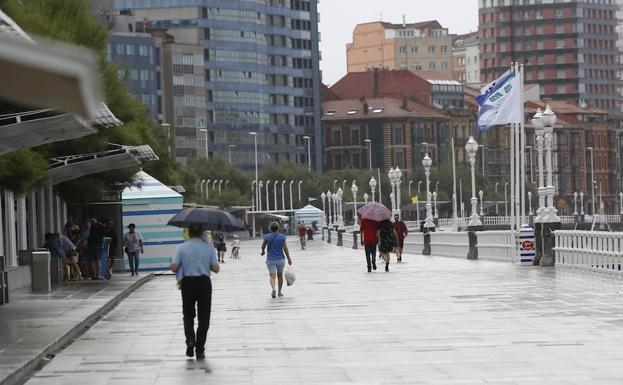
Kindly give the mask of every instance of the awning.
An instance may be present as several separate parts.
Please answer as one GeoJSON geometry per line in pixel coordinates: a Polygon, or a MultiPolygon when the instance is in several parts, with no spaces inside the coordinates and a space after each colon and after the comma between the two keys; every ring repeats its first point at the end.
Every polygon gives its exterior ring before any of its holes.
{"type": "Polygon", "coordinates": [[[88,175],[96,174],[115,169],[120,169],[137,166],[146,161],[151,161],[159,159],[150,146],[146,145],[138,146],[133,146],[112,145],[113,149],[106,151],[95,153],[65,156],[51,159],[48,174],[51,180],[51,184],[54,185],[62,183],[88,175]]]}
{"type": "Polygon", "coordinates": [[[73,139],[96,133],[96,129],[78,117],[66,114],[50,115],[50,110],[41,110],[15,114],[0,116],[0,156],[19,148],[34,147],[49,143],[73,139]]]}
{"type": "Polygon", "coordinates": [[[43,44],[36,44],[16,23],[0,10],[0,85],[0,97],[28,106],[54,107],[63,111],[76,114],[86,119],[95,119],[98,115],[98,110],[104,98],[101,89],[97,57],[91,50],[68,44],[48,40],[43,44]]]}

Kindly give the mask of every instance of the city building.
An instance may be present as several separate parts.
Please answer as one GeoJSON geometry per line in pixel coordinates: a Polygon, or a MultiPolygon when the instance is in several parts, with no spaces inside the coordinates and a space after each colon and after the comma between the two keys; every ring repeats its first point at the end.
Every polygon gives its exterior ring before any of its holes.
{"type": "Polygon", "coordinates": [[[541,87],[541,98],[570,101],[580,106],[596,108],[615,113],[620,112],[621,104],[616,73],[619,68],[616,31],[617,21],[616,13],[617,5],[614,0],[586,1],[564,0],[528,0],[520,2],[516,0],[479,0],[479,26],[481,81],[488,82],[498,77],[508,69],[511,62],[520,62],[525,66],[525,83],[538,83],[541,87]]]}
{"type": "Polygon", "coordinates": [[[153,37],[149,34],[128,32],[111,32],[109,36],[107,47],[107,59],[118,65],[118,78],[125,84],[129,91],[133,95],[149,108],[155,121],[162,122],[164,118],[162,105],[161,72],[160,62],[161,58],[161,43],[159,39],[153,37]]]}
{"type": "MultiPolygon", "coordinates": [[[[159,0],[122,0],[115,3],[119,13],[130,12],[135,16],[135,31],[166,30],[176,44],[185,45],[184,54],[193,54],[193,76],[192,88],[197,88],[197,71],[202,65],[203,86],[205,90],[205,128],[208,133],[208,147],[210,155],[229,159],[230,150],[232,163],[240,168],[251,169],[255,168],[254,137],[249,133],[257,132],[259,166],[297,161],[298,147],[307,147],[306,137],[311,141],[311,154],[306,151],[301,155],[304,164],[310,155],[317,170],[321,170],[321,158],[314,155],[321,153],[320,128],[320,90],[318,14],[316,0],[289,0],[226,2],[215,0],[195,0],[163,2],[159,0]],[[201,60],[196,56],[201,50],[201,60]]],[[[188,159],[203,155],[205,146],[205,134],[200,125],[194,124],[195,151],[190,151],[191,145],[177,158],[188,159]]],[[[177,118],[168,122],[174,135],[188,145],[191,141],[191,128],[185,125],[180,128],[177,118]]],[[[184,90],[185,95],[194,94],[191,108],[198,109],[201,96],[192,91],[184,90]]],[[[182,84],[175,86],[174,96],[184,87],[182,84]]]]}
{"type": "Polygon", "coordinates": [[[412,100],[397,98],[365,98],[363,99],[331,100],[323,102],[323,115],[322,119],[325,147],[323,156],[326,170],[359,169],[369,168],[387,170],[391,167],[400,167],[408,177],[417,167],[421,167],[422,152],[428,151],[433,159],[439,159],[440,134],[447,126],[447,118],[439,111],[412,100]],[[429,143],[426,149],[422,148],[421,142],[429,143]]]}
{"type": "Polygon", "coordinates": [[[472,32],[467,34],[459,35],[454,38],[452,56],[453,54],[453,79],[458,81],[463,84],[476,85],[480,84],[480,58],[478,32],[472,32]]]}
{"type": "Polygon", "coordinates": [[[452,36],[448,33],[448,29],[442,27],[437,20],[423,22],[395,24],[380,21],[358,24],[353,31],[352,43],[347,44],[346,50],[347,56],[347,69],[348,73],[367,71],[374,68],[391,69],[426,70],[452,72],[452,36]]]}

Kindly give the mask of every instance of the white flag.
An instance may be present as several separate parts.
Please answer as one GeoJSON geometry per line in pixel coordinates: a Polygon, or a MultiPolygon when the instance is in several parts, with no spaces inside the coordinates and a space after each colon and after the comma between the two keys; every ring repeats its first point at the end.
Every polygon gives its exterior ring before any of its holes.
{"type": "Polygon", "coordinates": [[[508,71],[497,80],[491,83],[483,90],[483,94],[479,95],[476,99],[479,105],[478,120],[478,133],[488,129],[492,126],[513,123],[521,123],[523,111],[522,94],[520,78],[519,74],[514,71],[508,71]]]}

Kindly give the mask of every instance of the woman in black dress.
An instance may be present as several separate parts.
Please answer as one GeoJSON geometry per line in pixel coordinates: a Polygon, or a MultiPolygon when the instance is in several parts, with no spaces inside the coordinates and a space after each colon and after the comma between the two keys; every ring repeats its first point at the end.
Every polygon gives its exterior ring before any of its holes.
{"type": "Polygon", "coordinates": [[[397,235],[390,220],[386,219],[379,223],[379,228],[377,231],[378,248],[381,256],[386,263],[385,270],[387,273],[389,270],[390,252],[393,250],[397,243],[397,235]]]}

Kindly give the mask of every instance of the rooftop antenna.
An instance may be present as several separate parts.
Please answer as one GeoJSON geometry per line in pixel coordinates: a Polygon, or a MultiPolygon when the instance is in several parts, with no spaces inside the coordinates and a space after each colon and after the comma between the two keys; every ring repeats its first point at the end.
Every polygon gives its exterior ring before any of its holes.
{"type": "Polygon", "coordinates": [[[402,16],[403,23],[402,21],[402,25],[404,29],[406,26],[406,18],[404,13],[402,16]]]}

